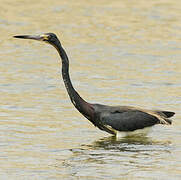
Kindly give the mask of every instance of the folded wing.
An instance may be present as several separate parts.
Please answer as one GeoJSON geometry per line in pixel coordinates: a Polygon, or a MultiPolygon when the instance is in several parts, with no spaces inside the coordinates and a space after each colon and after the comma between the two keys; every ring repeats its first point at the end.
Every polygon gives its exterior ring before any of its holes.
{"type": "MultiPolygon", "coordinates": [[[[121,112],[117,111],[109,113],[103,113],[101,116],[101,121],[102,125],[106,127],[110,127],[115,130],[120,131],[133,131],[139,129],[143,129],[143,128],[152,126],[156,124],[159,124],[162,117],[158,115],[156,116],[142,111],[136,110],[129,110],[131,111],[127,111],[121,112]]],[[[165,120],[164,118],[163,120],[165,120]]],[[[161,124],[163,124],[162,122],[161,124]]]]}

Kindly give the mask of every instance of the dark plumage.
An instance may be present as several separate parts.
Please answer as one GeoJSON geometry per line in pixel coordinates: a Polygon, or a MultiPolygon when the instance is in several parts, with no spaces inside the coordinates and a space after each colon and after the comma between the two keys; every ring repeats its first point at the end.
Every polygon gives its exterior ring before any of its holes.
{"type": "Polygon", "coordinates": [[[14,36],[15,38],[32,39],[43,41],[47,42],[52,45],[56,48],[61,58],[62,62],[62,75],[66,89],[72,102],[79,112],[84,115],[87,119],[100,129],[114,135],[119,131],[124,132],[130,132],[152,126],[156,124],[167,124],[165,125],[171,124],[172,121],[169,118],[173,116],[176,113],[168,111],[149,110],[138,108],[127,106],[110,106],[98,104],[92,104],[85,101],[80,96],[75,90],[71,82],[69,75],[69,61],[66,53],[56,35],[52,33],[48,33],[41,35],[37,36],[25,35],[14,36]]]}
{"type": "Polygon", "coordinates": [[[126,131],[124,132],[133,131],[138,129],[142,129],[146,127],[150,127],[156,124],[171,124],[171,119],[167,119],[175,114],[174,112],[149,110],[137,108],[126,106],[110,106],[98,105],[93,105],[93,106],[98,116],[97,118],[99,123],[98,127],[103,130],[107,131],[112,134],[116,134],[116,131],[126,131]]]}

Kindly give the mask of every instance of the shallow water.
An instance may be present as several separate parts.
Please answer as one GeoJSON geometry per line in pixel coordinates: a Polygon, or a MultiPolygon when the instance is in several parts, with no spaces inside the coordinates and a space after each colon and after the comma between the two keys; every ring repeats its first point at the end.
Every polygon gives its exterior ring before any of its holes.
{"type": "Polygon", "coordinates": [[[180,19],[181,3],[175,0],[171,1],[128,1],[94,1],[73,0],[62,2],[53,0],[49,1],[1,1],[0,21],[1,44],[0,85],[0,146],[1,150],[0,161],[0,179],[7,179],[87,179],[135,179],[172,179],[177,180],[181,179],[181,112],[181,91],[180,71],[181,65],[181,30],[180,19]],[[58,55],[52,47],[46,44],[27,40],[13,39],[12,35],[23,34],[37,34],[44,32],[54,32],[58,35],[70,58],[70,68],[71,76],[74,86],[87,101],[115,105],[131,105],[141,107],[174,111],[177,113],[173,120],[173,126],[155,126],[147,136],[139,136],[116,139],[96,128],[77,112],[71,103],[66,92],[60,73],[61,65],[58,55]]]}

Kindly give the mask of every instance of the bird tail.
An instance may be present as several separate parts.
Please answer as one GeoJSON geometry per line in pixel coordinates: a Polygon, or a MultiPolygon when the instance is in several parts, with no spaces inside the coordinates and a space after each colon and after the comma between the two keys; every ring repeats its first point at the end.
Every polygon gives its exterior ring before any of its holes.
{"type": "Polygon", "coordinates": [[[169,118],[173,116],[174,116],[175,112],[167,111],[156,111],[157,114],[161,117],[160,124],[164,124],[171,125],[172,124],[172,120],[170,119],[169,118]]]}
{"type": "Polygon", "coordinates": [[[167,111],[161,111],[162,115],[163,114],[168,118],[169,118],[175,115],[175,112],[167,111]]]}
{"type": "Polygon", "coordinates": [[[160,121],[160,124],[164,124],[171,125],[172,124],[172,120],[167,118],[163,118],[164,120],[165,121],[160,121]]]}

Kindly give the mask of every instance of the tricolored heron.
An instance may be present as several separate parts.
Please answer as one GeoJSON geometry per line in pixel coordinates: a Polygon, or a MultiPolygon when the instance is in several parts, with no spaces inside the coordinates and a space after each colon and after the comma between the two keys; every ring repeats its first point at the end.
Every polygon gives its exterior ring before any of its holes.
{"type": "Polygon", "coordinates": [[[174,112],[157,110],[150,110],[132,107],[130,106],[111,106],[99,104],[94,104],[86,102],[78,93],[74,88],[71,82],[69,74],[69,61],[68,57],[59,40],[55,34],[51,33],[44,33],[46,34],[39,35],[33,36],[35,35],[22,35],[14,36],[15,38],[30,39],[42,41],[46,42],[50,44],[56,48],[61,58],[62,62],[62,75],[64,83],[72,103],[79,112],[101,130],[105,131],[111,134],[115,135],[119,132],[131,132],[148,127],[150,127],[156,124],[163,124],[168,125],[172,123],[172,122],[169,118],[175,114],[174,112]]]}

